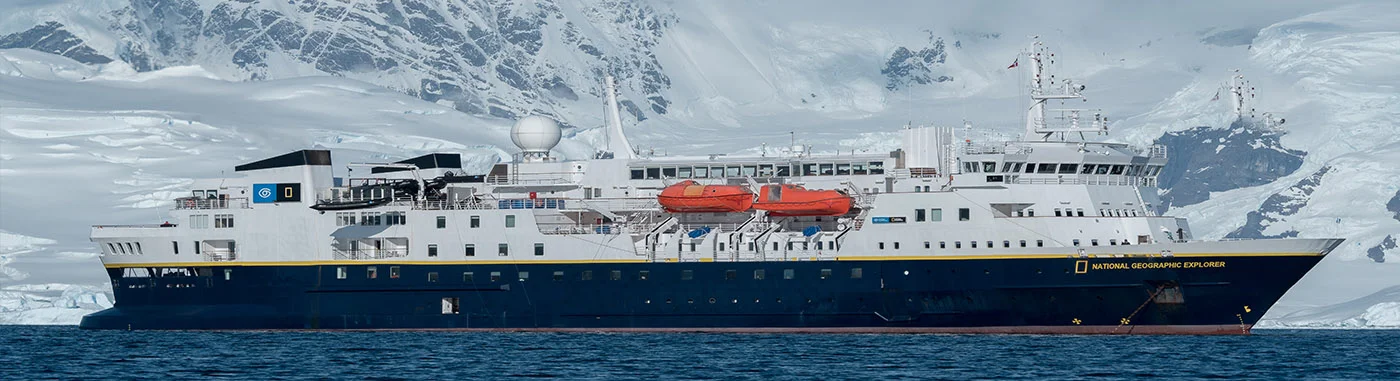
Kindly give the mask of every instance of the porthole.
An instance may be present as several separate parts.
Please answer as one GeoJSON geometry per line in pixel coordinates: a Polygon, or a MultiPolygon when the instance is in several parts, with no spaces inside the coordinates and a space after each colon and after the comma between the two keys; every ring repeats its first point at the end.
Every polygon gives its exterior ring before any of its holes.
{"type": "Polygon", "coordinates": [[[713,298],[709,298],[708,302],[711,304],[712,304],[716,303],[716,299],[712,297],[713,298]]]}

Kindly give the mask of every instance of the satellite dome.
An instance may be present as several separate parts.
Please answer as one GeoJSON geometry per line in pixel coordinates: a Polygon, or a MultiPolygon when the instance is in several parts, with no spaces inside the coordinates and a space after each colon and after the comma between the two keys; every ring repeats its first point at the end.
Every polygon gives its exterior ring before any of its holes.
{"type": "Polygon", "coordinates": [[[553,119],[545,116],[531,115],[517,121],[511,129],[511,138],[514,144],[526,154],[546,154],[557,145],[561,138],[561,130],[557,122],[553,119]]]}

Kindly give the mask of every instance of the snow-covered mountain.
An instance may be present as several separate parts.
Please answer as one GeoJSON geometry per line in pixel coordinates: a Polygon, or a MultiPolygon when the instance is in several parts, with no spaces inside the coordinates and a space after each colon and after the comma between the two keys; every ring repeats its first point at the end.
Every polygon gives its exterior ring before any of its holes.
{"type": "Polygon", "coordinates": [[[105,280],[86,241],[88,224],[160,221],[171,199],[193,178],[214,176],[235,164],[307,146],[334,148],[337,161],[386,160],[435,151],[464,152],[482,169],[512,148],[503,133],[513,118],[527,114],[549,114],[566,122],[565,156],[587,156],[600,133],[600,77],[606,72],[620,77],[632,142],[650,152],[687,154],[757,152],[762,143],[786,146],[790,131],[822,151],[888,151],[905,123],[976,126],[966,136],[981,139],[1011,136],[1022,123],[1024,71],[1007,68],[1035,33],[1058,48],[1057,72],[1088,84],[1091,104],[1114,118],[1112,140],[1168,146],[1171,163],[1160,179],[1169,213],[1190,218],[1197,237],[1343,237],[1349,240],[1269,313],[1272,318],[1302,311],[1340,321],[1354,318],[1319,312],[1394,308],[1400,301],[1382,290],[1400,284],[1400,167],[1400,98],[1395,95],[1400,57],[1400,6],[1389,3],[1275,2],[1204,4],[887,3],[876,6],[843,2],[706,2],[486,0],[444,2],[424,0],[29,0],[0,4],[0,229],[0,322],[67,320],[104,305],[105,280]],[[1211,100],[1236,68],[1250,77],[1258,95],[1252,107],[1288,118],[1279,130],[1236,119],[1227,102],[1211,100]]]}

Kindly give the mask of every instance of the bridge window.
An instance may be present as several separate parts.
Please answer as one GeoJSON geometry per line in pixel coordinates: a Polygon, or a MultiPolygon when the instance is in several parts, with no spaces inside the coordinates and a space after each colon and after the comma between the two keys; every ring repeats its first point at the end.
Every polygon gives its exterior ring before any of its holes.
{"type": "Polygon", "coordinates": [[[725,166],[724,171],[725,177],[740,177],[740,167],[736,165],[732,165],[730,166],[725,166]]]}
{"type": "Polygon", "coordinates": [[[1095,165],[1093,164],[1085,164],[1081,167],[1080,174],[1090,174],[1094,171],[1095,165]]]}
{"type": "Polygon", "coordinates": [[[427,253],[428,257],[437,257],[438,253],[438,245],[436,244],[429,244],[427,253]]]}
{"type": "Polygon", "coordinates": [[[1052,163],[1039,163],[1037,167],[1037,173],[1044,174],[1051,174],[1055,173],[1056,164],[1052,163]]]}
{"type": "Polygon", "coordinates": [[[646,169],[646,179],[660,179],[661,175],[660,168],[652,167],[646,169]]]}
{"type": "Polygon", "coordinates": [[[232,214],[214,214],[215,228],[234,228],[234,220],[232,214]]]}
{"type": "Polygon", "coordinates": [[[1094,174],[1099,175],[1103,175],[1108,174],[1109,171],[1111,166],[1106,164],[1100,164],[1095,167],[1094,174]]]}
{"type": "Polygon", "coordinates": [[[1024,173],[1035,173],[1036,163],[1027,163],[1025,167],[1024,173]]]}
{"type": "Polygon", "coordinates": [[[836,166],[836,175],[851,175],[851,164],[847,163],[837,163],[836,166]]]}
{"type": "Polygon", "coordinates": [[[991,173],[996,172],[996,162],[982,162],[982,172],[984,172],[991,173]]]}
{"type": "Polygon", "coordinates": [[[740,175],[742,176],[751,177],[757,175],[757,165],[745,165],[741,167],[741,171],[740,175]]]}
{"type": "Polygon", "coordinates": [[[693,178],[709,178],[709,172],[708,167],[694,167],[694,171],[693,178]]]}
{"type": "MultiPolygon", "coordinates": [[[[438,229],[442,229],[446,228],[446,223],[447,221],[445,216],[436,216],[436,226],[438,229]]],[[[391,225],[394,219],[392,214],[390,219],[391,225]]]]}
{"type": "Polygon", "coordinates": [[[1060,164],[1058,174],[1074,174],[1077,170],[1078,164],[1070,163],[1060,164]]]}
{"type": "Polygon", "coordinates": [[[644,169],[638,168],[632,168],[630,171],[630,179],[635,180],[639,180],[644,179],[645,173],[644,169]]]}
{"type": "Polygon", "coordinates": [[[1125,165],[1113,165],[1111,169],[1111,174],[1114,175],[1119,175],[1123,174],[1125,165]]]}
{"type": "Polygon", "coordinates": [[[499,243],[498,246],[498,256],[508,256],[509,254],[509,247],[507,243],[499,243]]]}
{"type": "Polygon", "coordinates": [[[880,161],[875,161],[873,162],[869,162],[869,174],[874,175],[883,174],[884,172],[883,170],[884,162],[880,161]]]}
{"type": "Polygon", "coordinates": [[[677,167],[667,167],[662,169],[662,176],[665,178],[675,178],[677,175],[677,167]]]}
{"type": "Polygon", "coordinates": [[[686,166],[678,168],[676,176],[679,178],[692,178],[693,174],[692,167],[686,166]]]}
{"type": "Polygon", "coordinates": [[[775,176],[780,177],[786,177],[791,176],[791,166],[784,164],[783,165],[779,165],[775,167],[775,176]]]}
{"type": "Polygon", "coordinates": [[[866,163],[852,163],[852,173],[856,175],[863,175],[868,174],[867,166],[866,163]]]}
{"type": "Polygon", "coordinates": [[[465,244],[464,247],[464,252],[465,256],[470,257],[474,257],[475,255],[475,248],[474,244],[465,244]]]}
{"type": "Polygon", "coordinates": [[[336,269],[336,279],[347,279],[348,275],[347,267],[343,266],[338,266],[336,269]]]}

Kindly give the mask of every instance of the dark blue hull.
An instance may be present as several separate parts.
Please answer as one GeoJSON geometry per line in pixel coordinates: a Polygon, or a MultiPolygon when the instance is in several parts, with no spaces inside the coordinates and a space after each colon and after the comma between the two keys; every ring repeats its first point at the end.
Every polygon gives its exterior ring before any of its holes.
{"type": "Polygon", "coordinates": [[[458,329],[824,331],[1162,333],[1245,333],[1292,285],[1324,257],[1316,255],[1071,259],[1073,258],[763,262],[507,264],[340,263],[266,266],[206,266],[157,277],[123,277],[123,268],[108,268],[115,289],[116,307],[84,317],[80,327],[91,329],[458,329]]]}

